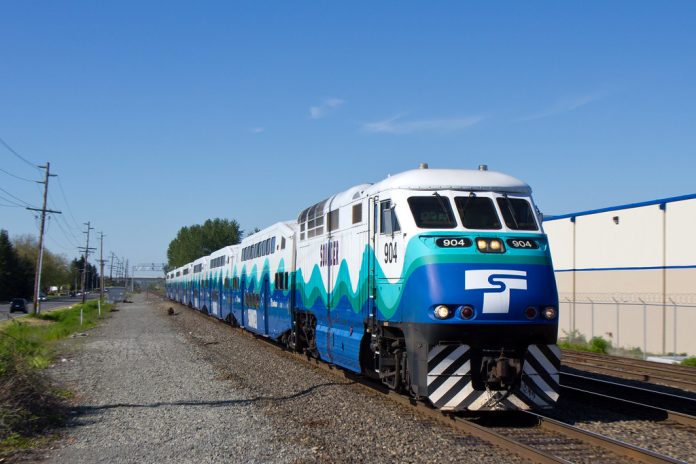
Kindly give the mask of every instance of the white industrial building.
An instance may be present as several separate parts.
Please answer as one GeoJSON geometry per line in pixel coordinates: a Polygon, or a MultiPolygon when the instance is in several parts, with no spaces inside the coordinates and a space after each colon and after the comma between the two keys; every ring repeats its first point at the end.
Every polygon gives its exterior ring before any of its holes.
{"type": "Polygon", "coordinates": [[[614,346],[628,348],[636,347],[651,353],[683,353],[696,354],[696,338],[693,334],[696,323],[696,199],[696,194],[544,218],[544,227],[549,239],[561,304],[560,337],[577,332],[589,339],[593,336],[601,336],[611,341],[614,346]]]}

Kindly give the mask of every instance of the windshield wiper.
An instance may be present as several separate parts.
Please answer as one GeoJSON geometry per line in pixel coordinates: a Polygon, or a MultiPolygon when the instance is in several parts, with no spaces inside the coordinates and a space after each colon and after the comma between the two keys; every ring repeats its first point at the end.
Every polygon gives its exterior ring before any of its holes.
{"type": "Polygon", "coordinates": [[[444,212],[447,218],[447,220],[450,224],[452,222],[452,218],[449,216],[449,212],[445,205],[444,201],[442,197],[438,192],[434,192],[433,195],[435,195],[438,200],[440,206],[444,212]]]}
{"type": "Polygon", "coordinates": [[[510,200],[507,195],[508,194],[503,194],[503,197],[506,201],[507,208],[510,214],[515,226],[515,229],[518,230],[520,229],[515,213],[510,200]]]}
{"type": "MultiPolygon", "coordinates": [[[[460,216],[463,223],[467,222],[466,221],[465,217],[465,213],[472,198],[475,198],[476,196],[474,192],[470,192],[468,196],[466,201],[463,206],[460,210],[460,216]]],[[[465,223],[465,227],[467,227],[466,225],[465,223]]]]}

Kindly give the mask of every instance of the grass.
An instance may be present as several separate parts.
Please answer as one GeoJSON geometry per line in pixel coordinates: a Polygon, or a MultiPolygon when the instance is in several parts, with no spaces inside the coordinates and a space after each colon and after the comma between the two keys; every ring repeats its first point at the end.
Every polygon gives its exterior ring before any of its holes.
{"type": "MultiPolygon", "coordinates": [[[[83,331],[97,325],[99,318],[96,300],[84,304],[19,319],[15,319],[4,325],[0,331],[0,459],[16,450],[41,446],[46,431],[62,422],[64,416],[65,401],[71,397],[72,392],[54,387],[42,370],[51,365],[56,355],[56,342],[76,332],[83,331]],[[80,321],[80,308],[83,313],[82,325],[80,321]]],[[[102,316],[110,311],[111,306],[105,303],[102,307],[102,316]]]]}
{"type": "Polygon", "coordinates": [[[696,357],[690,357],[686,359],[684,359],[681,363],[681,364],[687,366],[696,367],[696,357]]]}

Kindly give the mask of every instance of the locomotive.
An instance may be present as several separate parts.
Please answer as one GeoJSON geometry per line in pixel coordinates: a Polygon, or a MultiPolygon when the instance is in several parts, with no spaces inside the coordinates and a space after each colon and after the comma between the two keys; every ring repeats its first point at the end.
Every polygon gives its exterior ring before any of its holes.
{"type": "Polygon", "coordinates": [[[552,408],[559,396],[560,350],[556,347],[559,303],[548,242],[528,185],[514,177],[479,166],[479,170],[431,169],[423,165],[372,184],[358,185],[305,208],[294,221],[279,222],[232,245],[167,273],[167,297],[324,361],[384,382],[388,387],[428,401],[443,411],[552,408]]]}

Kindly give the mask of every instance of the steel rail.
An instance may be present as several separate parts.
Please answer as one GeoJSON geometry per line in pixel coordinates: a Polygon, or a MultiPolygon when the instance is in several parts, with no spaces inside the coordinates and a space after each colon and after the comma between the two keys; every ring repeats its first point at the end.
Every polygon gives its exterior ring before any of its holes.
{"type": "Polygon", "coordinates": [[[567,424],[535,412],[525,412],[538,418],[541,428],[548,430],[598,446],[616,454],[634,459],[644,463],[666,463],[683,464],[684,462],[628,443],[605,436],[567,424]]]}
{"type": "MultiPolygon", "coordinates": [[[[696,398],[663,392],[658,390],[620,383],[612,381],[590,377],[572,373],[561,372],[561,386],[573,386],[568,383],[567,380],[578,382],[593,383],[599,385],[605,385],[611,388],[623,390],[629,392],[628,394],[637,394],[650,395],[658,401],[674,401],[683,403],[687,408],[696,411],[696,398]]],[[[656,405],[654,401],[650,406],[661,407],[656,405]]]]}
{"type": "MultiPolygon", "coordinates": [[[[429,419],[480,439],[496,447],[502,448],[523,458],[542,464],[572,464],[570,461],[532,447],[505,435],[461,417],[435,409],[426,403],[388,389],[381,384],[378,385],[362,376],[305,354],[290,351],[266,337],[247,331],[240,327],[232,327],[239,333],[256,340],[262,340],[268,346],[293,359],[343,378],[353,381],[357,385],[374,393],[380,393],[395,403],[415,411],[429,419]]],[[[536,417],[540,428],[553,433],[559,433],[567,437],[579,440],[587,444],[598,446],[612,453],[633,458],[646,463],[668,463],[683,464],[681,461],[604,436],[577,428],[535,413],[523,411],[536,417]]],[[[195,310],[194,312],[229,326],[226,322],[195,310]]]]}
{"type": "Polygon", "coordinates": [[[637,402],[626,399],[578,388],[567,386],[562,386],[562,391],[577,396],[582,396],[586,398],[595,400],[598,398],[609,403],[619,403],[623,405],[641,409],[648,412],[663,416],[665,420],[669,420],[690,427],[696,428],[696,416],[691,415],[678,412],[664,408],[637,402]]]}
{"type": "Polygon", "coordinates": [[[696,391],[696,373],[680,370],[671,370],[667,368],[659,367],[650,367],[642,363],[632,363],[625,361],[616,361],[609,359],[603,359],[596,357],[586,357],[574,355],[568,355],[564,353],[562,359],[562,365],[592,372],[611,375],[627,379],[655,383],[693,391],[696,391]],[[598,365],[592,362],[594,361],[603,363],[603,365],[598,365]]]}

